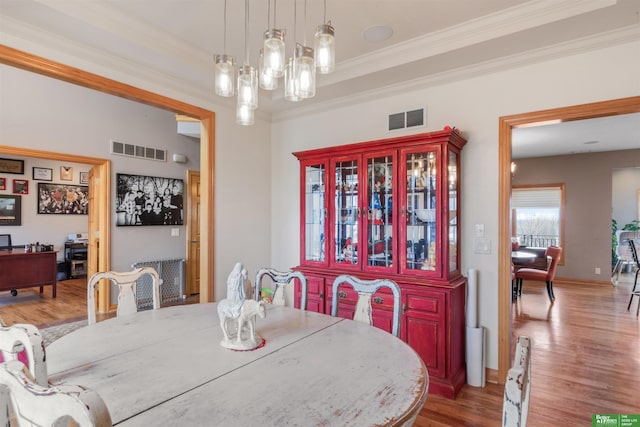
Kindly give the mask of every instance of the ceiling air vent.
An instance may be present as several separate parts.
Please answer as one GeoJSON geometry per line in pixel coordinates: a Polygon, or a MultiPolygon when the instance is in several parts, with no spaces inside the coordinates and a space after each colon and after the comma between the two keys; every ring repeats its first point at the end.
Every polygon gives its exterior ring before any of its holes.
{"type": "Polygon", "coordinates": [[[111,143],[111,154],[133,157],[150,160],[166,162],[166,150],[164,150],[124,143],[112,140],[111,143]]]}
{"type": "Polygon", "coordinates": [[[391,131],[408,128],[425,126],[425,109],[424,108],[420,109],[412,110],[409,111],[391,114],[388,117],[388,130],[391,131]]]}

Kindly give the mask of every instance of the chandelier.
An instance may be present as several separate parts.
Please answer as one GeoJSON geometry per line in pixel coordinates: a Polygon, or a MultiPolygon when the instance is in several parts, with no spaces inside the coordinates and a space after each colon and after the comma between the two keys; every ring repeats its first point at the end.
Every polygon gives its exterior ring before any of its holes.
{"type": "MultiPolygon", "coordinates": [[[[294,43],[291,57],[287,58],[285,52],[285,30],[276,28],[276,0],[274,0],[273,19],[271,23],[271,0],[268,1],[267,28],[263,36],[263,46],[259,51],[258,69],[250,65],[248,44],[249,34],[249,0],[245,0],[244,44],[245,54],[243,65],[239,67],[236,74],[235,57],[226,53],[227,0],[224,0],[223,53],[214,55],[215,66],[214,70],[215,92],[218,96],[231,97],[237,94],[236,122],[241,125],[254,125],[254,113],[258,106],[258,88],[271,91],[279,88],[279,79],[283,79],[284,99],[294,102],[315,96],[316,88],[316,72],[323,74],[331,73],[335,68],[335,32],[331,22],[326,20],[326,0],[324,0],[324,9],[323,24],[317,25],[314,47],[307,46],[305,35],[301,44],[296,41],[297,7],[298,0],[294,0],[294,43]]],[[[303,26],[306,27],[306,0],[304,0],[304,17],[303,26]]]]}

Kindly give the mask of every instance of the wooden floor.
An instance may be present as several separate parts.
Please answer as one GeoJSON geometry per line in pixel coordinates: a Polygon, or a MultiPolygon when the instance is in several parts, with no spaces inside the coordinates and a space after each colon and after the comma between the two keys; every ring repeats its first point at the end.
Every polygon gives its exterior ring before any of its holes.
{"type": "MultiPolygon", "coordinates": [[[[529,335],[532,339],[532,382],[529,425],[538,427],[553,426],[590,426],[592,414],[640,413],[640,319],[635,314],[637,297],[629,313],[627,307],[633,276],[625,275],[617,286],[554,284],[556,303],[550,305],[544,286],[531,282],[525,282],[522,298],[512,304],[513,324],[513,335],[529,335]]],[[[46,289],[43,297],[39,297],[37,288],[19,291],[18,297],[11,297],[8,292],[0,292],[0,315],[7,324],[19,323],[48,324],[86,317],[86,280],[66,280],[58,284],[58,298],[52,300],[50,290],[46,289]]],[[[415,426],[501,426],[503,386],[488,384],[484,389],[465,385],[454,401],[430,394],[416,422],[415,426]]]]}

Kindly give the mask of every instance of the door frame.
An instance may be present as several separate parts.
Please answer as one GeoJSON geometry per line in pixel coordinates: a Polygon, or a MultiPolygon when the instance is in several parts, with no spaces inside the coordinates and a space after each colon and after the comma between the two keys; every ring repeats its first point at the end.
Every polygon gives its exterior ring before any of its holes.
{"type": "MultiPolygon", "coordinates": [[[[200,302],[212,302],[214,297],[214,275],[215,267],[214,244],[214,195],[215,147],[215,113],[211,111],[107,78],[73,67],[0,44],[0,63],[18,68],[116,96],[198,119],[201,124],[200,153],[201,190],[201,205],[204,211],[200,218],[201,240],[201,252],[200,275],[201,281],[200,302]]],[[[109,257],[101,261],[105,269],[110,268],[109,257]]],[[[105,239],[101,249],[110,247],[110,240],[105,239]]],[[[110,229],[110,223],[107,223],[101,233],[110,229]]],[[[2,147],[6,149],[16,149],[16,147],[2,147]]],[[[79,163],[89,163],[84,160],[79,163]]],[[[106,182],[111,178],[110,173],[106,182]]],[[[52,153],[59,156],[63,154],[52,153]]]]}
{"type": "Polygon", "coordinates": [[[510,364],[511,344],[511,309],[512,305],[511,290],[511,222],[510,204],[511,198],[511,159],[512,130],[516,128],[536,126],[551,123],[564,122],[640,112],[640,96],[631,97],[532,112],[502,117],[499,118],[499,195],[498,282],[498,384],[504,384],[510,364]]]}

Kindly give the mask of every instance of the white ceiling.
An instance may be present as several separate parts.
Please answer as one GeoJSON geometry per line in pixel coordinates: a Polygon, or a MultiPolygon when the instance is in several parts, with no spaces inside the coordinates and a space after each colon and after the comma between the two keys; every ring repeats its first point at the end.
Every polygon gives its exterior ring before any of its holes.
{"type": "MultiPolygon", "coordinates": [[[[276,118],[297,114],[412,87],[422,87],[564,55],[640,39],[640,0],[326,0],[326,18],[332,22],[336,32],[336,71],[329,75],[318,75],[317,97],[297,103],[284,100],[282,91],[260,91],[260,111],[276,118]],[[364,39],[364,31],[374,26],[389,26],[393,31],[391,38],[382,42],[369,42],[364,39]]],[[[220,52],[235,55],[239,64],[245,61],[244,0],[227,0],[226,48],[224,52],[224,0],[0,0],[0,43],[37,54],[41,51],[59,51],[68,64],[114,78],[125,75],[133,81],[153,82],[160,87],[186,94],[195,99],[213,98],[213,55],[220,52]]],[[[287,55],[291,54],[294,39],[312,46],[314,28],[323,22],[323,0],[296,0],[297,18],[294,25],[294,0],[249,0],[249,62],[255,66],[264,30],[268,27],[268,7],[276,11],[276,27],[286,29],[287,55]]],[[[519,130],[514,139],[514,157],[530,156],[531,152],[519,147],[521,135],[524,144],[542,139],[540,132],[559,130],[570,134],[555,134],[555,148],[566,146],[577,152],[609,145],[610,139],[638,147],[639,117],[635,114],[632,122],[607,124],[609,119],[599,119],[587,130],[576,131],[579,122],[519,130]],[[618,136],[615,131],[624,127],[631,130],[618,136]],[[600,144],[583,144],[596,139],[600,144]]],[[[233,108],[234,100],[218,98],[215,103],[233,108]]]]}

